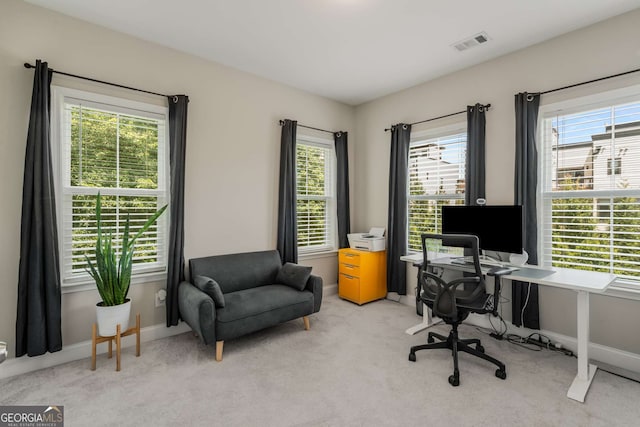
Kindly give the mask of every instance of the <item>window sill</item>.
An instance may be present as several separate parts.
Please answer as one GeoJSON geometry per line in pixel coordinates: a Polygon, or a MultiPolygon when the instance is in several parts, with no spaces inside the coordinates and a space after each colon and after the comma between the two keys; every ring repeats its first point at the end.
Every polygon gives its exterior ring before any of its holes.
{"type": "Polygon", "coordinates": [[[628,299],[640,300],[640,282],[626,279],[616,279],[603,294],[604,295],[621,298],[628,299]]]}
{"type": "MultiPolygon", "coordinates": [[[[88,279],[61,286],[61,293],[64,294],[96,290],[95,282],[90,278],[86,278],[88,279]]],[[[158,272],[139,274],[131,277],[131,285],[162,282],[166,282],[167,277],[166,272],[158,272]]]]}
{"type": "Polygon", "coordinates": [[[317,259],[322,258],[327,258],[336,257],[339,251],[335,250],[330,250],[332,251],[315,252],[311,252],[299,254],[298,258],[301,260],[317,259]]]}

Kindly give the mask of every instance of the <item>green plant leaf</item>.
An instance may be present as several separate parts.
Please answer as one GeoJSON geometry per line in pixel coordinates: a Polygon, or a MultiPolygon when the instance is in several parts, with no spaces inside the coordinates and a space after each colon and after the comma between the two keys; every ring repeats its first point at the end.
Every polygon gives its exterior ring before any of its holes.
{"type": "Polygon", "coordinates": [[[132,239],[130,235],[130,217],[127,215],[122,241],[120,259],[118,259],[113,239],[113,234],[110,229],[107,238],[103,235],[101,214],[102,212],[101,195],[98,191],[96,203],[96,212],[97,234],[95,249],[95,265],[89,257],[85,255],[87,263],[86,270],[94,280],[99,293],[105,306],[121,305],[125,302],[130,287],[135,241],[151,227],[164,212],[168,205],[164,206],[152,215],[132,239]]]}

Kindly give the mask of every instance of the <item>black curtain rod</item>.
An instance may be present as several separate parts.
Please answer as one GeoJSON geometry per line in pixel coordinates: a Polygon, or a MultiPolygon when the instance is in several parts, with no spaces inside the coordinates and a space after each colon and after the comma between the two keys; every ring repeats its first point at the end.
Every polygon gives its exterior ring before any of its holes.
{"type": "MultiPolygon", "coordinates": [[[[466,113],[467,112],[466,108],[465,110],[440,116],[433,118],[428,119],[421,121],[416,122],[409,124],[412,126],[418,124],[429,122],[449,117],[460,114],[466,113]]],[[[483,106],[488,110],[491,106],[491,104],[487,104],[483,106]]],[[[386,127],[385,132],[391,130],[391,128],[387,128],[386,127]]]]}
{"type": "MultiPolygon", "coordinates": [[[[54,73],[72,77],[85,80],[126,89],[145,93],[165,97],[169,97],[169,95],[159,93],[145,90],[131,87],[109,82],[104,81],[87,77],[77,75],[59,71],[49,68],[50,71],[54,73]]],[[[24,63],[24,67],[28,69],[36,67],[28,63],[24,63]]]]}
{"type": "MultiPolygon", "coordinates": [[[[341,131],[335,132],[318,128],[304,125],[298,123],[297,126],[315,130],[332,134],[338,133],[342,133],[341,131]]],[[[283,119],[279,121],[280,126],[282,126],[284,123],[283,119]]]]}
{"type": "Polygon", "coordinates": [[[629,74],[635,73],[640,71],[640,67],[636,69],[632,70],[612,75],[591,80],[562,87],[550,90],[545,91],[538,93],[541,95],[550,93],[567,89],[579,86],[596,82],[629,74]]]}

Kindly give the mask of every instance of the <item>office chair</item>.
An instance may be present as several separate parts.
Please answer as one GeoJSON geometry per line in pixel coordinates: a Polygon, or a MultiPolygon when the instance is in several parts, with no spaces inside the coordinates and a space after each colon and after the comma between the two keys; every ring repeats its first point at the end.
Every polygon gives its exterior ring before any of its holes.
{"type": "Polygon", "coordinates": [[[458,326],[467,318],[470,313],[495,313],[496,308],[495,297],[486,293],[484,277],[481,268],[479,258],[479,243],[476,235],[456,235],[424,234],[421,236],[424,261],[419,270],[418,279],[419,299],[431,309],[433,313],[452,327],[448,337],[432,332],[428,333],[427,344],[411,347],[409,357],[412,362],[416,361],[416,351],[422,350],[447,348],[452,351],[454,366],[454,372],[449,378],[449,383],[453,386],[459,386],[458,352],[462,351],[490,362],[498,366],[495,375],[502,380],[506,379],[506,372],[505,365],[497,359],[485,354],[479,339],[461,339],[458,335],[458,326]],[[475,272],[463,277],[447,282],[437,275],[429,271],[426,241],[433,239],[441,240],[443,246],[469,248],[473,253],[473,267],[475,272]],[[433,342],[435,337],[441,342],[433,342]]]}

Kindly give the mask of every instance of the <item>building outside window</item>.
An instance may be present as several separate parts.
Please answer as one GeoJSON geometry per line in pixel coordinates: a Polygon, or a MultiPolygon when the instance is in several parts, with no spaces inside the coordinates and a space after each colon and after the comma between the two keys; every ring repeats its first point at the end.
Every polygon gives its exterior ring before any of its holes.
{"type": "MultiPolygon", "coordinates": [[[[96,198],[99,191],[102,197],[102,219],[103,233],[121,237],[128,217],[130,218],[130,234],[135,234],[152,214],[169,201],[168,180],[169,170],[167,148],[167,108],[53,86],[52,121],[52,136],[56,177],[57,214],[63,286],[90,283],[91,279],[85,270],[87,264],[85,256],[93,257],[97,228],[95,217],[96,198]]],[[[164,273],[166,269],[168,215],[165,214],[137,240],[133,263],[133,278],[152,273],[164,273]]],[[[116,239],[116,245],[120,247],[121,241],[116,239]]]]}
{"type": "Polygon", "coordinates": [[[408,207],[408,251],[418,252],[422,251],[421,233],[441,233],[441,206],[446,205],[464,204],[467,135],[465,124],[451,127],[443,128],[412,138],[409,152],[408,207]]]}
{"type": "Polygon", "coordinates": [[[297,227],[297,241],[299,253],[303,254],[307,253],[331,251],[336,249],[337,222],[336,215],[336,158],[333,140],[328,140],[306,136],[298,135],[296,147],[297,227]]]}
{"type": "Polygon", "coordinates": [[[640,278],[640,166],[640,89],[630,98],[628,90],[541,108],[541,219],[539,228],[543,262],[547,265],[606,272],[629,278],[640,278]]]}

